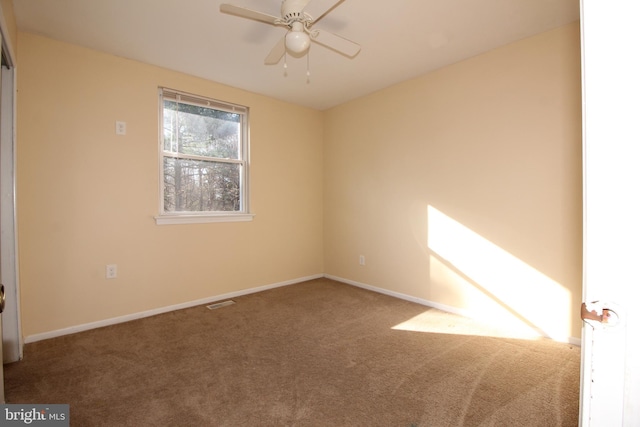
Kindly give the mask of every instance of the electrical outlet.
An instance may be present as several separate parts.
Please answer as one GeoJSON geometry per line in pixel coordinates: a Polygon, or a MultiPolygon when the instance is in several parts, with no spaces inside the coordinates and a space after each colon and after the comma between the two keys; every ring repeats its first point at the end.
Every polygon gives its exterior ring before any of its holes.
{"type": "Polygon", "coordinates": [[[365,261],[365,257],[364,255],[360,255],[359,258],[359,264],[363,266],[367,263],[365,261]]]}
{"type": "Polygon", "coordinates": [[[106,265],[106,278],[109,279],[113,279],[117,278],[117,265],[115,264],[108,264],[110,265],[106,265]]]}

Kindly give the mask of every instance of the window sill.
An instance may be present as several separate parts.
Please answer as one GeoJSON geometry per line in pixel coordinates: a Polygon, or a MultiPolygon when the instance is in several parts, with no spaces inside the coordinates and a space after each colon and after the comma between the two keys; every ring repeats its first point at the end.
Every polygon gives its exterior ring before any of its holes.
{"type": "Polygon", "coordinates": [[[215,223],[218,222],[247,222],[253,220],[254,214],[242,213],[236,213],[232,214],[201,215],[160,215],[155,217],[156,225],[187,224],[215,223]]]}

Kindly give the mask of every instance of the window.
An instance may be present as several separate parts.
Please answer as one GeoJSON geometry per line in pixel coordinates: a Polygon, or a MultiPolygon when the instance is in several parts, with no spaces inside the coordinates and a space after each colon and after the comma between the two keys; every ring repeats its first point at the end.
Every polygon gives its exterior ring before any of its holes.
{"type": "Polygon", "coordinates": [[[160,162],[161,178],[160,214],[155,220],[159,224],[228,221],[247,221],[252,219],[248,206],[248,108],[167,89],[160,88],[160,162]]]}

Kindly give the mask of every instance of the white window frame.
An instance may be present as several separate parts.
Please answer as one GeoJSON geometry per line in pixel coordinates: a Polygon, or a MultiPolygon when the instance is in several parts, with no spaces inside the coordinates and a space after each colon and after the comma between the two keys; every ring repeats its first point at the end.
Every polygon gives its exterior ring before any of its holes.
{"type": "Polygon", "coordinates": [[[155,217],[156,225],[206,223],[219,222],[238,222],[251,221],[254,215],[250,213],[249,202],[249,108],[244,106],[229,103],[162,87],[159,90],[159,201],[159,214],[155,217]],[[240,142],[241,157],[236,163],[241,164],[240,189],[240,210],[231,212],[224,211],[186,212],[174,212],[166,213],[164,207],[164,160],[165,156],[163,122],[165,99],[177,100],[178,102],[211,108],[239,114],[241,119],[240,131],[241,135],[240,142]]]}

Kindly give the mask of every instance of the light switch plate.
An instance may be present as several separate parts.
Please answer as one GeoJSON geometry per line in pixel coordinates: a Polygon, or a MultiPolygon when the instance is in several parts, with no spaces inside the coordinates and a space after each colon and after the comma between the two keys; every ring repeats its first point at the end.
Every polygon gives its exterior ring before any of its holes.
{"type": "Polygon", "coordinates": [[[122,121],[116,121],[116,134],[119,135],[126,135],[126,122],[122,121]]]}

